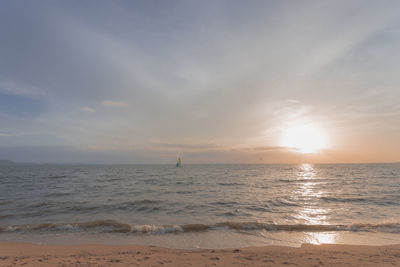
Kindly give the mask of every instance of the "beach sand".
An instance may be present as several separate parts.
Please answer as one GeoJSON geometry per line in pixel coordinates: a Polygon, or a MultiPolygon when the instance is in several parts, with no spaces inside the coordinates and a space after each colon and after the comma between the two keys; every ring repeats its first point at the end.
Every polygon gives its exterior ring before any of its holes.
{"type": "Polygon", "coordinates": [[[100,245],[40,245],[20,243],[0,243],[0,266],[396,266],[400,266],[400,245],[382,246],[327,245],[303,245],[299,248],[274,246],[241,248],[237,249],[197,249],[193,250],[183,249],[172,249],[150,246],[126,245],[122,246],[100,245]]]}

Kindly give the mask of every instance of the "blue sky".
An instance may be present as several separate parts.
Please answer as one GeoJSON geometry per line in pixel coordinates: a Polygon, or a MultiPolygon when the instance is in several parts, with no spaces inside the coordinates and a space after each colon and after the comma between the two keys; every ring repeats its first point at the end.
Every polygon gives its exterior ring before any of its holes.
{"type": "Polygon", "coordinates": [[[316,162],[345,162],[400,161],[400,78],[398,71],[400,60],[400,4],[395,1],[98,1],[2,1],[0,7],[0,158],[32,162],[144,163],[172,163],[179,154],[189,163],[225,162],[232,163],[274,163],[297,162],[305,159],[316,162]],[[298,124],[318,126],[330,140],[322,152],[303,156],[282,144],[281,140],[287,130],[298,124]]]}

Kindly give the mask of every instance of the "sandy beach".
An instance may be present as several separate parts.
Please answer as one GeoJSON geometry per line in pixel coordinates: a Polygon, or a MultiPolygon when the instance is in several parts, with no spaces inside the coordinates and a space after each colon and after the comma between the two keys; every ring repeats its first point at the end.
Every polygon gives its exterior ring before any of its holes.
{"type": "Polygon", "coordinates": [[[274,246],[260,247],[252,247],[236,249],[226,249],[214,250],[210,249],[188,250],[173,249],[151,246],[140,246],[80,245],[42,245],[19,243],[1,243],[0,248],[0,266],[292,266],[395,266],[400,265],[400,245],[382,246],[325,245],[303,245],[299,248],[274,246]]]}

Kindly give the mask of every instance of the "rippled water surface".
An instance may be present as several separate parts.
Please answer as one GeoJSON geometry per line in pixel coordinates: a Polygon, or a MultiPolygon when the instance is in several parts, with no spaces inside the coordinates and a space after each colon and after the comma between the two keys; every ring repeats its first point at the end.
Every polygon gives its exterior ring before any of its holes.
{"type": "Polygon", "coordinates": [[[293,242],[330,243],[351,241],[355,234],[360,241],[375,238],[373,242],[388,243],[400,243],[400,164],[320,165],[188,165],[181,168],[165,165],[93,165],[89,166],[81,165],[20,165],[0,166],[0,240],[12,240],[30,235],[43,236],[74,234],[111,235],[119,239],[128,237],[138,240],[150,239],[152,243],[157,238],[203,240],[201,236],[210,240],[210,235],[216,236],[220,235],[227,241],[219,246],[228,246],[241,241],[243,245],[293,242]]]}

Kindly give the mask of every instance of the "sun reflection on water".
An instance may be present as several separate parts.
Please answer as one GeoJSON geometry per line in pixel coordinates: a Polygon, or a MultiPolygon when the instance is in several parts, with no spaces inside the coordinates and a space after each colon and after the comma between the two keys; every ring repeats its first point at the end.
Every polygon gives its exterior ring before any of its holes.
{"type": "Polygon", "coordinates": [[[311,179],[315,178],[316,174],[311,164],[302,164],[298,173],[298,179],[311,179]]]}
{"type": "MultiPolygon", "coordinates": [[[[325,225],[329,224],[329,215],[331,210],[320,206],[319,199],[325,194],[321,187],[322,182],[318,178],[318,176],[312,165],[308,164],[302,164],[297,174],[297,179],[299,182],[297,191],[295,193],[297,199],[303,202],[303,205],[297,211],[294,217],[300,224],[311,225],[325,225]]],[[[332,232],[306,232],[304,236],[304,242],[307,243],[317,244],[326,243],[335,243],[336,237],[336,233],[332,232]]]]}
{"type": "Polygon", "coordinates": [[[332,232],[320,232],[322,233],[316,232],[318,233],[306,233],[304,237],[303,243],[307,243],[319,245],[320,244],[325,244],[336,243],[337,241],[337,237],[336,233],[332,232]]]}

